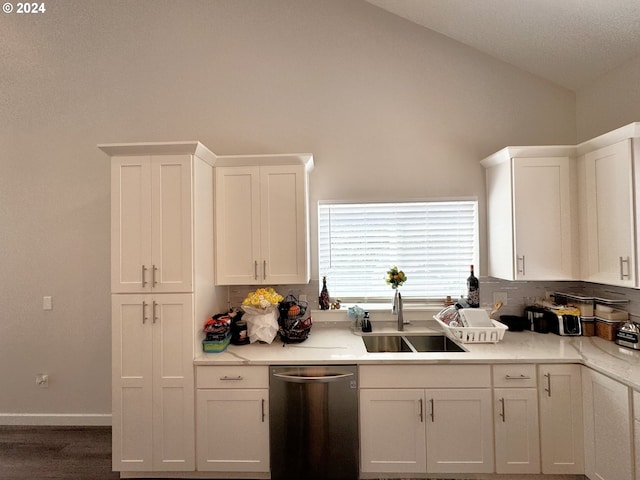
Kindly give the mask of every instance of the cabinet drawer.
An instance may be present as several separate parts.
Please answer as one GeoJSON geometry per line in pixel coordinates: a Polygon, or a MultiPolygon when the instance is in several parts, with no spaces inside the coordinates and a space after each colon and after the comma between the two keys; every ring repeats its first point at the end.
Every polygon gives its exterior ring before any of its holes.
{"type": "Polygon", "coordinates": [[[502,388],[509,387],[524,387],[536,388],[536,372],[535,365],[531,364],[506,364],[504,365],[493,365],[493,381],[494,387],[502,388]]]}
{"type": "Polygon", "coordinates": [[[222,367],[216,366],[196,366],[197,384],[197,388],[268,388],[269,384],[268,371],[268,366],[226,366],[222,367]]]}
{"type": "Polygon", "coordinates": [[[365,365],[359,368],[360,388],[479,388],[491,386],[491,371],[489,365],[381,365],[369,366],[365,365]]]}

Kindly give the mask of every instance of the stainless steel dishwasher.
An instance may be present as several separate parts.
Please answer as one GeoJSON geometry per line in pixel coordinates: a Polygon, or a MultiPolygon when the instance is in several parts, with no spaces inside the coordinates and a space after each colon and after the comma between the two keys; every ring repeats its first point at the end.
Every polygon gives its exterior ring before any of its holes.
{"type": "Polygon", "coordinates": [[[357,365],[318,366],[279,366],[270,368],[270,451],[272,480],[297,479],[357,480],[359,475],[358,402],[357,365]]]}

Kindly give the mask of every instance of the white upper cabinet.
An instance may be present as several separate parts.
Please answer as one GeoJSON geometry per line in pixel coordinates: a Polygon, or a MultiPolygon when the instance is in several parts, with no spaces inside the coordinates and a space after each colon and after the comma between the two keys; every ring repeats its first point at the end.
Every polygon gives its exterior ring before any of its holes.
{"type": "Polygon", "coordinates": [[[215,169],[215,233],[216,283],[220,285],[307,284],[310,277],[309,250],[308,189],[308,174],[314,164],[311,155],[258,155],[248,156],[219,157],[215,169]]]}
{"type": "Polygon", "coordinates": [[[111,157],[111,293],[185,293],[194,291],[194,278],[213,279],[213,259],[212,248],[213,238],[212,201],[212,171],[216,156],[199,142],[163,142],[159,143],[103,144],[98,147],[111,157]]]}
{"type": "Polygon", "coordinates": [[[576,193],[574,167],[574,160],[570,155],[574,147],[508,147],[485,159],[481,163],[486,169],[488,253],[488,275],[509,280],[569,280],[577,278],[576,232],[577,226],[574,213],[576,193]]]}
{"type": "Polygon", "coordinates": [[[190,155],[148,155],[144,156],[113,156],[111,165],[112,185],[112,240],[111,244],[112,262],[112,293],[147,292],[188,292],[193,291],[192,246],[192,161],[190,155]]]}
{"type": "Polygon", "coordinates": [[[632,140],[627,138],[616,143],[585,153],[580,159],[581,190],[580,195],[582,210],[581,215],[584,226],[584,234],[582,246],[583,279],[587,281],[632,287],[636,286],[635,223],[634,194],[632,140]]]}

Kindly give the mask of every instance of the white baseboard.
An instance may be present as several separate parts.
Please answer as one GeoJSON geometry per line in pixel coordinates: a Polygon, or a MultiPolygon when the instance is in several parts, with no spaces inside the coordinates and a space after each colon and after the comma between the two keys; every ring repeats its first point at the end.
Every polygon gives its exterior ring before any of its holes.
{"type": "Polygon", "coordinates": [[[112,420],[111,414],[20,414],[0,413],[0,425],[48,426],[111,426],[112,420]]]}

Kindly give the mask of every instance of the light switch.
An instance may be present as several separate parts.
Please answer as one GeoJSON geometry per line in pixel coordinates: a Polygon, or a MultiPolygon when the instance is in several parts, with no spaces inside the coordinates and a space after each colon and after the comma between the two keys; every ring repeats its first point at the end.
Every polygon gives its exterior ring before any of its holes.
{"type": "Polygon", "coordinates": [[[52,310],[53,308],[52,301],[52,297],[50,296],[44,296],[43,299],[43,310],[52,310]]]}

